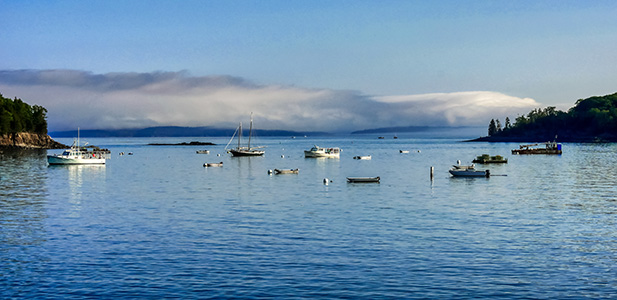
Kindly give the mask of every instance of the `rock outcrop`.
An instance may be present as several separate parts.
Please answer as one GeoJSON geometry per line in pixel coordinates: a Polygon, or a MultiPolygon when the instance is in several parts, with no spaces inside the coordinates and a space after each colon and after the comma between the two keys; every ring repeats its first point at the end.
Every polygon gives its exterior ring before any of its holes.
{"type": "Polygon", "coordinates": [[[19,133],[0,135],[0,147],[19,148],[29,148],[52,149],[62,149],[70,147],[60,143],[53,140],[49,135],[43,134],[39,134],[24,132],[19,133]]]}

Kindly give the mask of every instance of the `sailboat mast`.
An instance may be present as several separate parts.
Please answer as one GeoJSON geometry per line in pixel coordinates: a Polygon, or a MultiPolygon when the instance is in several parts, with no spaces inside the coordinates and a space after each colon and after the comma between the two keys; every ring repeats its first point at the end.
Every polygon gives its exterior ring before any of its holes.
{"type": "Polygon", "coordinates": [[[242,129],[242,124],[240,121],[239,125],[238,146],[238,150],[240,149],[241,145],[242,129]]]}
{"type": "Polygon", "coordinates": [[[252,114],[251,112],[250,123],[249,135],[248,144],[248,150],[250,150],[250,145],[252,133],[252,129],[253,119],[252,114]]]}

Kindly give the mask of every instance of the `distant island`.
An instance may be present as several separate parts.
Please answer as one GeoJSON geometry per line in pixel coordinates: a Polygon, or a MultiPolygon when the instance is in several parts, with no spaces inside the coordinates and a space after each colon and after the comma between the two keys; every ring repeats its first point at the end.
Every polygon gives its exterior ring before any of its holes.
{"type": "Polygon", "coordinates": [[[534,109],[525,116],[516,117],[514,124],[510,124],[509,118],[505,118],[505,123],[503,129],[499,120],[491,120],[488,127],[488,136],[475,139],[470,141],[509,142],[552,141],[556,139],[561,142],[588,142],[592,143],[605,142],[617,142],[617,93],[608,95],[591,97],[586,99],[580,99],[576,101],[575,105],[566,112],[560,111],[553,107],[547,107],[543,109],[534,109]]]}
{"type": "Polygon", "coordinates": [[[67,146],[53,140],[47,133],[47,124],[46,117],[47,111],[44,107],[36,105],[32,106],[17,98],[14,99],[6,98],[0,93],[0,148],[34,148],[53,149],[66,148],[67,146]]]}

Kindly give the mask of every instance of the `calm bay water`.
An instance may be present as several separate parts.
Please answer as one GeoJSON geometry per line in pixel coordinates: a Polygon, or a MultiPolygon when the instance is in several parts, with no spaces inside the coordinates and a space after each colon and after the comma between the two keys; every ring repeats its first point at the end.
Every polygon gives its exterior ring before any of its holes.
{"type": "Polygon", "coordinates": [[[330,138],[263,138],[259,141],[268,146],[265,157],[233,158],[223,153],[227,139],[207,138],[124,139],[87,139],[91,143],[111,149],[113,155],[106,166],[46,166],[46,151],[4,152],[0,161],[0,298],[284,298],[414,299],[419,298],[551,298],[568,299],[617,297],[617,199],[616,144],[564,144],[563,156],[513,156],[508,153],[519,144],[461,143],[454,139],[390,138],[379,140],[373,136],[330,138]],[[447,169],[459,159],[464,165],[483,153],[504,155],[510,159],[508,165],[487,165],[492,174],[507,175],[472,179],[451,178],[447,169]],[[314,145],[342,147],[341,159],[304,159],[302,151],[314,145]],[[206,147],[147,146],[151,142],[183,142],[193,140],[210,141],[219,145],[206,147]],[[346,176],[382,176],[381,184],[347,184],[346,176]],[[268,175],[267,169],[300,168],[298,175],[268,175]],[[223,168],[203,168],[203,162],[224,162],[223,168]],[[374,158],[367,161],[352,160],[353,155],[370,155],[374,158]],[[212,150],[208,155],[194,153],[198,149],[212,150]],[[435,168],[435,178],[430,180],[430,166],[435,168]],[[328,185],[322,184],[325,177],[333,181],[328,185]],[[135,155],[118,156],[121,151],[135,155]]]}

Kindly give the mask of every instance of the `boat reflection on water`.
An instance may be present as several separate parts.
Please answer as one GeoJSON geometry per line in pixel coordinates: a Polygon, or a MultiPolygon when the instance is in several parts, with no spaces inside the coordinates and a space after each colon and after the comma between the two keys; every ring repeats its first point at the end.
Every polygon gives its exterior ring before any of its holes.
{"type": "Polygon", "coordinates": [[[99,189],[104,189],[106,185],[99,185],[98,182],[106,182],[106,169],[105,165],[49,165],[48,168],[54,171],[52,176],[61,177],[66,177],[66,184],[68,187],[66,198],[69,206],[68,210],[70,211],[69,215],[72,217],[79,217],[83,198],[86,198],[88,194],[99,189]]]}

